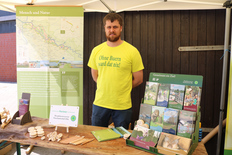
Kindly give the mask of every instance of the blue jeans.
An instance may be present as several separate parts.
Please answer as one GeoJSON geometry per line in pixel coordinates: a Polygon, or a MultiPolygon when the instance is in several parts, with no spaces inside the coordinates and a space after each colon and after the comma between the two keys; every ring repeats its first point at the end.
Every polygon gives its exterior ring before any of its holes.
{"type": "Polygon", "coordinates": [[[126,129],[128,129],[130,122],[131,122],[132,108],[125,110],[114,110],[101,107],[97,106],[93,104],[92,111],[92,116],[91,121],[92,119],[92,124],[93,126],[97,126],[108,127],[109,123],[110,117],[112,117],[112,121],[114,122],[115,127],[123,126],[126,129]]]}

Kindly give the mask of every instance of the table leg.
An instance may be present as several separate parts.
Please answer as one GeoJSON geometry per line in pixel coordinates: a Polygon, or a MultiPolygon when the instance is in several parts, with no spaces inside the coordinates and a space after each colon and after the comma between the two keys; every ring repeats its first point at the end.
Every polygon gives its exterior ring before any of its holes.
{"type": "Polygon", "coordinates": [[[33,147],[35,146],[31,145],[27,148],[26,153],[26,154],[30,154],[32,149],[33,149],[33,147]]]}
{"type": "Polygon", "coordinates": [[[20,143],[16,143],[17,155],[21,155],[20,143]]]}

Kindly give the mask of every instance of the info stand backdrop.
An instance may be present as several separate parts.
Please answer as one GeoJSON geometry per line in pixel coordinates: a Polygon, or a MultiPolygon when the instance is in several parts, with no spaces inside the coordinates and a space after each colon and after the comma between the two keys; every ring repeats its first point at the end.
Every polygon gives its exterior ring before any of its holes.
{"type": "Polygon", "coordinates": [[[75,6],[31,6],[25,5],[23,6],[16,6],[16,19],[17,65],[18,98],[21,98],[21,94],[24,92],[31,94],[30,108],[31,115],[45,118],[49,118],[50,106],[54,105],[68,104],[70,106],[79,106],[79,124],[83,124],[83,8],[75,6]]]}

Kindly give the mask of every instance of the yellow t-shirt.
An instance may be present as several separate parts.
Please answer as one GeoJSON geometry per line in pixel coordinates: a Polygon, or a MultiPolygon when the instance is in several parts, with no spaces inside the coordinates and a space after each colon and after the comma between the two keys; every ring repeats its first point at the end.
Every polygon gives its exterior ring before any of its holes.
{"type": "Polygon", "coordinates": [[[132,72],[136,72],[144,69],[141,57],[139,51],[135,47],[124,41],[122,44],[116,47],[112,47],[108,46],[106,42],[103,43],[95,47],[92,52],[89,59],[88,66],[98,71],[97,88],[95,96],[94,104],[101,107],[117,110],[124,110],[128,109],[132,107],[131,101],[132,79],[132,72]]]}

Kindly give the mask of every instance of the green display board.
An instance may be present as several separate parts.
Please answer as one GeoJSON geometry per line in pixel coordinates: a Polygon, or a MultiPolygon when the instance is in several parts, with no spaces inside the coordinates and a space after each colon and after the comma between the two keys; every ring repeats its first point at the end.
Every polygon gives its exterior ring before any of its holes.
{"type": "Polygon", "coordinates": [[[149,81],[153,82],[162,83],[175,84],[184,85],[195,86],[202,87],[203,77],[203,76],[198,75],[194,75],[178,74],[173,74],[163,73],[159,73],[151,72],[149,76],[149,81]]]}
{"type": "Polygon", "coordinates": [[[230,71],[229,80],[228,97],[227,109],[226,126],[225,140],[224,151],[224,155],[231,155],[232,153],[232,129],[231,131],[232,127],[232,102],[231,104],[232,100],[232,91],[231,93],[232,85],[232,80],[231,82],[232,74],[232,62],[230,62],[230,71]]]}
{"type": "Polygon", "coordinates": [[[83,124],[83,13],[83,7],[71,6],[16,6],[16,29],[17,51],[17,72],[18,94],[18,98],[21,98],[22,93],[31,93],[30,109],[31,115],[44,118],[48,118],[50,113],[50,105],[62,105],[79,106],[79,124],[83,124]]]}

